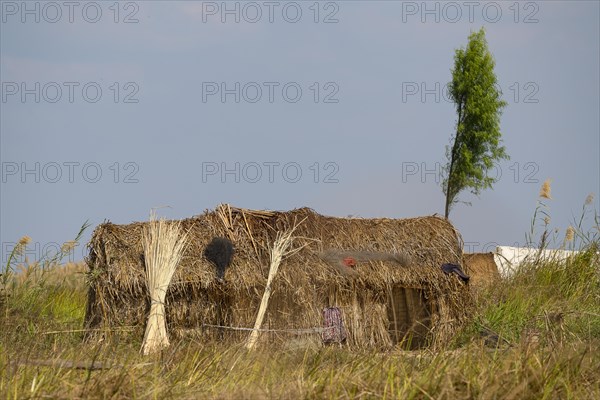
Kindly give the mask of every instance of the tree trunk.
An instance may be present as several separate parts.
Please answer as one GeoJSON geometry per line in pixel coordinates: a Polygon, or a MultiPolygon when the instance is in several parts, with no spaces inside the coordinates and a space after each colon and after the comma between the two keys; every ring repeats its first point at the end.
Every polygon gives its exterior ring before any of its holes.
{"type": "Polygon", "coordinates": [[[446,189],[445,214],[445,218],[448,219],[450,210],[450,206],[453,200],[450,195],[451,179],[453,172],[454,163],[456,159],[457,145],[459,142],[459,130],[458,128],[461,123],[462,117],[462,100],[458,107],[458,117],[456,133],[451,154],[450,167],[449,167],[447,184],[446,189]]]}

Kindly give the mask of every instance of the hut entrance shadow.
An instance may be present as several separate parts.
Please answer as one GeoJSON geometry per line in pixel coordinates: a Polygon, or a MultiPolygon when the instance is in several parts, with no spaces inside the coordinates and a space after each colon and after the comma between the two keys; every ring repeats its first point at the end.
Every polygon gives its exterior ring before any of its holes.
{"type": "Polygon", "coordinates": [[[394,345],[400,344],[409,349],[416,349],[425,347],[428,343],[428,335],[432,329],[431,322],[432,308],[430,303],[425,296],[425,290],[416,288],[408,288],[396,285],[389,289],[388,306],[389,333],[394,345]]]}

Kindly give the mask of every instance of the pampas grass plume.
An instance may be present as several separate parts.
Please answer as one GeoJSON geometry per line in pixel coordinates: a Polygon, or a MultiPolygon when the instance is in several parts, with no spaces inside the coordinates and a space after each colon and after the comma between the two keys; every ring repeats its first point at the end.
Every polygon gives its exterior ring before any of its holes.
{"type": "Polygon", "coordinates": [[[543,184],[540,191],[539,197],[545,198],[548,199],[552,199],[551,194],[551,185],[550,187],[551,180],[549,179],[547,179],[543,184]]]}

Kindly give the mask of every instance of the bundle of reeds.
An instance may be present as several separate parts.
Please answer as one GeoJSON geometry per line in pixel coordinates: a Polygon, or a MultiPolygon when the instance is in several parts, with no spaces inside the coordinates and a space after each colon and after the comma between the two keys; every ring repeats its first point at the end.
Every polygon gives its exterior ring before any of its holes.
{"type": "Polygon", "coordinates": [[[169,341],[166,329],[165,306],[166,294],[173,275],[180,260],[186,245],[187,234],[181,234],[179,223],[169,222],[163,219],[157,219],[152,213],[149,224],[145,228],[142,233],[146,271],[146,283],[150,299],[150,310],[147,322],[142,348],[142,354],[147,355],[169,345],[169,341]]]}
{"type": "Polygon", "coordinates": [[[258,340],[259,330],[261,328],[266,310],[267,310],[268,304],[272,289],[272,284],[281,263],[284,258],[294,254],[301,250],[306,244],[300,247],[292,248],[294,239],[293,234],[299,225],[294,224],[293,228],[284,232],[278,232],[275,240],[270,249],[270,264],[266,287],[265,288],[254,326],[254,329],[251,333],[246,344],[246,348],[250,349],[254,348],[258,340]]]}

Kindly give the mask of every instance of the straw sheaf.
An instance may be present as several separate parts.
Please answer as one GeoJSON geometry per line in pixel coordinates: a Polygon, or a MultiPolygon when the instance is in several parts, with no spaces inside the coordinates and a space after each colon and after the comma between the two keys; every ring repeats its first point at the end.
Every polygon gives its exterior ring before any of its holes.
{"type": "MultiPolygon", "coordinates": [[[[434,311],[432,333],[450,333],[465,320],[470,298],[468,292],[455,276],[444,275],[439,266],[444,263],[460,263],[462,256],[462,241],[460,235],[448,221],[439,217],[426,217],[406,219],[386,219],[338,218],[322,216],[307,207],[286,212],[246,210],[222,204],[215,210],[181,221],[181,232],[188,232],[189,244],[174,275],[166,300],[169,329],[197,328],[203,324],[230,325],[244,327],[252,326],[267,279],[269,262],[268,246],[273,243],[276,233],[300,223],[295,233],[294,247],[306,246],[298,253],[284,260],[273,284],[273,292],[265,320],[266,327],[281,329],[305,328],[321,325],[321,309],[329,305],[342,308],[350,333],[350,342],[359,345],[390,345],[386,305],[391,288],[397,286],[422,289],[431,300],[434,311]],[[206,245],[216,236],[232,239],[236,249],[232,264],[227,271],[223,283],[217,279],[214,266],[203,255],[206,245]],[[351,275],[342,273],[326,255],[333,252],[355,255],[356,264],[351,275]]],[[[90,254],[88,259],[90,286],[85,326],[92,328],[128,325],[143,325],[149,307],[144,275],[142,232],[145,222],[118,226],[108,222],[97,227],[89,244],[90,254]]]]}
{"type": "Polygon", "coordinates": [[[470,282],[472,286],[481,287],[491,286],[493,284],[498,283],[501,277],[498,271],[494,258],[494,254],[490,252],[486,253],[476,253],[464,254],[464,269],[469,274],[471,279],[470,282]]]}

